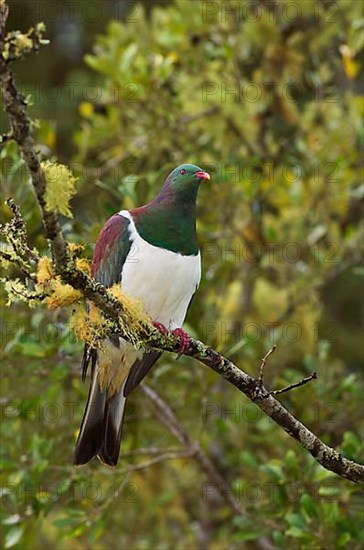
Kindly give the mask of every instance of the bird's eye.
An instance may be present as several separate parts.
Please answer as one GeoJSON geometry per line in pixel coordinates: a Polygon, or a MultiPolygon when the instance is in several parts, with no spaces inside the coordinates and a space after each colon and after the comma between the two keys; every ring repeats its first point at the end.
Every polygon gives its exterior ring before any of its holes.
{"type": "Polygon", "coordinates": [[[186,174],[186,170],[185,169],[181,169],[179,172],[180,175],[182,175],[186,174]]]}

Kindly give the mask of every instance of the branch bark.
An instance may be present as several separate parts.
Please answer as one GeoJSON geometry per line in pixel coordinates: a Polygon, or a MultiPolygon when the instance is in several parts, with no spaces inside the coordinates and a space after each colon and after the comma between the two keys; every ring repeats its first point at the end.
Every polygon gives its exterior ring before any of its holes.
{"type": "MultiPolygon", "coordinates": [[[[81,291],[85,297],[93,302],[119,327],[121,335],[127,337],[121,328],[120,319],[126,319],[122,306],[108,291],[104,286],[94,281],[76,267],[69,255],[57,214],[46,209],[45,196],[46,182],[34,144],[25,98],[17,91],[9,60],[0,53],[0,79],[5,109],[9,118],[11,129],[11,137],[16,141],[30,176],[31,181],[42,216],[45,233],[49,242],[56,270],[64,282],[81,291]]],[[[325,444],[276,400],[265,388],[259,379],[255,379],[239,369],[236,365],[202,342],[190,338],[190,345],[185,353],[216,372],[242,392],[292,437],[297,441],[325,468],[354,482],[364,482],[364,466],[347,459],[339,452],[325,444]]],[[[147,325],[140,333],[140,338],[143,344],[163,351],[178,352],[179,344],[171,335],[164,337],[156,330],[147,325]]],[[[3,52],[6,39],[5,28],[8,12],[8,8],[4,0],[0,0],[0,52],[3,52]]]]}

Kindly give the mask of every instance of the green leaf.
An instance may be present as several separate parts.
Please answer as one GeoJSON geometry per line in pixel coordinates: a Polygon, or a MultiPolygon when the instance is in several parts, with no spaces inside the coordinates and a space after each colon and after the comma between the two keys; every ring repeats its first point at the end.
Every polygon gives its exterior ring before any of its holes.
{"type": "Polygon", "coordinates": [[[19,514],[16,514],[9,516],[0,522],[4,525],[12,525],[16,524],[20,522],[21,518],[19,514]]]}
{"type": "Polygon", "coordinates": [[[306,531],[303,530],[303,529],[296,527],[292,527],[287,530],[286,530],[285,534],[286,536],[290,536],[294,538],[302,538],[307,539],[311,538],[311,534],[306,531]]]}
{"type": "Polygon", "coordinates": [[[264,466],[264,470],[270,474],[271,474],[271,476],[277,480],[282,480],[280,479],[284,478],[283,471],[281,465],[277,464],[270,463],[264,466]]]}
{"type": "Polygon", "coordinates": [[[348,431],[344,433],[343,440],[341,447],[344,453],[350,457],[351,458],[355,459],[355,456],[360,453],[361,447],[361,443],[357,436],[352,432],[348,431]]]}
{"type": "Polygon", "coordinates": [[[277,545],[281,545],[283,544],[285,539],[284,534],[277,530],[274,530],[272,536],[274,541],[277,545]]]}
{"type": "Polygon", "coordinates": [[[341,534],[338,539],[337,542],[338,547],[346,547],[346,546],[352,539],[351,535],[349,532],[345,532],[341,534]]]}
{"type": "Polygon", "coordinates": [[[292,450],[288,450],[285,457],[285,463],[290,469],[294,469],[296,468],[298,464],[297,457],[294,451],[292,450]]]}
{"type": "Polygon", "coordinates": [[[248,465],[246,466],[256,467],[259,463],[255,454],[255,453],[249,450],[245,450],[240,453],[240,462],[243,464],[248,465]]]}
{"type": "Polygon", "coordinates": [[[340,517],[340,511],[337,502],[328,502],[330,503],[325,503],[325,519],[329,524],[334,525],[336,524],[340,517]]]}
{"type": "Polygon", "coordinates": [[[6,549],[11,548],[17,544],[21,539],[23,535],[24,531],[24,527],[22,526],[18,526],[11,528],[8,532],[5,537],[5,541],[4,548],[6,549]]]}
{"type": "Polygon", "coordinates": [[[305,493],[301,496],[300,501],[300,505],[301,507],[306,513],[309,517],[318,517],[317,508],[315,504],[315,503],[310,495],[306,493],[305,493]]]}
{"type": "Polygon", "coordinates": [[[237,542],[242,542],[251,540],[255,540],[265,535],[260,531],[243,531],[245,532],[240,532],[234,535],[233,539],[237,542]]]}
{"type": "Polygon", "coordinates": [[[71,516],[77,518],[79,518],[85,516],[85,512],[82,510],[71,508],[69,509],[67,509],[67,513],[71,516]]]}
{"type": "Polygon", "coordinates": [[[88,539],[90,543],[94,543],[101,535],[104,532],[105,528],[105,518],[101,517],[95,524],[92,528],[88,537],[88,539]]]}
{"type": "Polygon", "coordinates": [[[125,50],[120,63],[119,68],[120,72],[122,73],[128,70],[131,64],[137,53],[138,49],[138,47],[136,43],[131,43],[125,50]]]}
{"type": "Polygon", "coordinates": [[[61,528],[66,527],[72,527],[76,524],[78,523],[78,519],[71,517],[63,517],[65,518],[60,518],[55,520],[52,522],[54,526],[61,528]]]}
{"type": "Polygon", "coordinates": [[[302,528],[306,527],[306,523],[305,519],[301,515],[294,513],[290,513],[285,516],[286,520],[290,526],[298,528],[302,528]]]}

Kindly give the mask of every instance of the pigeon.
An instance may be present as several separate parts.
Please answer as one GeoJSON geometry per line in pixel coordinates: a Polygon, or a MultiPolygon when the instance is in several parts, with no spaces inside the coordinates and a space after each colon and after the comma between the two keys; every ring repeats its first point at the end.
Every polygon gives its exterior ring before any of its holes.
{"type": "MultiPolygon", "coordinates": [[[[191,300],[199,284],[201,276],[201,259],[196,233],[196,200],[201,181],[210,180],[210,175],[196,165],[184,164],[174,169],[167,177],[158,195],[146,205],[129,210],[122,210],[107,220],[98,237],[94,251],[91,272],[94,279],[107,287],[119,284],[123,293],[131,298],[139,300],[156,328],[164,334],[171,331],[179,344],[181,354],[188,348],[189,338],[182,326],[191,300]]],[[[83,379],[85,379],[89,364],[91,364],[91,383],[88,398],[75,449],[74,465],[79,466],[85,464],[96,456],[102,464],[115,467],[118,463],[126,399],[143,379],[160,356],[161,351],[136,349],[131,343],[111,333],[98,349],[85,346],[82,364],[83,379]]]]}

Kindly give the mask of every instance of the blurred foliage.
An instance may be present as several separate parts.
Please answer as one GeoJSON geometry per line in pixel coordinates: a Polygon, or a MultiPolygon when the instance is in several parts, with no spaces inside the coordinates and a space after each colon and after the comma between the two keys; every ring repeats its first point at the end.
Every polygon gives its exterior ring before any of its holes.
{"type": "MultiPolygon", "coordinates": [[[[88,254],[105,219],[116,211],[145,203],[156,193],[169,169],[182,162],[195,162],[211,172],[213,182],[201,186],[198,227],[203,259],[203,281],[188,315],[187,329],[253,375],[257,373],[261,357],[274,342],[279,346],[266,372],[267,387],[281,387],[317,369],[319,381],[281,397],[281,401],[322,439],[356,461],[363,460],[362,369],[362,226],[360,222],[363,196],[361,151],[363,98],[360,79],[363,17],[361,2],[285,1],[276,4],[264,2],[179,2],[147,11],[133,4],[134,16],[105,23],[105,11],[91,29],[79,15],[70,29],[64,21],[54,54],[40,53],[47,62],[30,77],[32,61],[19,69],[29,83],[36,73],[39,79],[35,95],[30,94],[37,147],[44,159],[65,161],[79,179],[77,193],[72,202],[74,219],[63,219],[67,240],[88,243],[88,254]],[[84,63],[66,60],[68,33],[76,39],[86,28],[95,44],[84,63]],[[57,71],[60,98],[51,102],[46,92],[53,61],[63,52],[63,71],[57,71]],[[106,30],[95,39],[94,31],[106,30]]],[[[72,465],[73,448],[87,392],[77,372],[82,346],[70,332],[65,312],[29,311],[20,303],[3,312],[1,335],[5,353],[2,364],[2,531],[5,548],[193,548],[363,548],[363,496],[353,484],[326,471],[243,396],[211,372],[183,357],[177,364],[172,356],[164,355],[147,380],[173,406],[186,429],[201,443],[230,486],[246,514],[236,518],[191,457],[183,458],[128,472],[128,466],[144,462],[145,457],[126,454],[115,471],[95,463],[76,470],[72,465]]],[[[177,442],[164,426],[152,418],[153,407],[138,390],[129,398],[122,452],[149,447],[174,448],[177,442]]],[[[39,215],[15,146],[11,142],[1,150],[1,177],[4,196],[12,196],[21,206],[34,245],[45,250],[39,215]]],[[[6,220],[10,214],[2,204],[0,213],[6,220]]]]}

